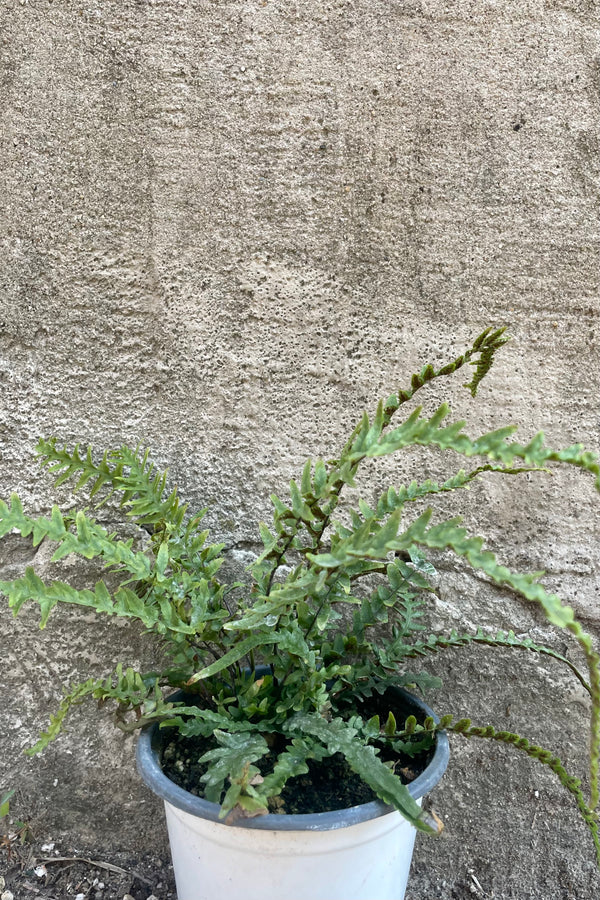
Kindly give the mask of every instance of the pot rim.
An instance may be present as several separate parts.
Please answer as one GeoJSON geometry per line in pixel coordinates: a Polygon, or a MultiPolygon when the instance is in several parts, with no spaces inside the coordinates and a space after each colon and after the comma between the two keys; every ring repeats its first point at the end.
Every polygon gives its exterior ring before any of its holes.
{"type": "MultiPolygon", "coordinates": [[[[159,753],[163,736],[157,722],[142,729],[137,742],[136,761],[138,772],[147,786],[167,803],[189,814],[224,825],[223,819],[219,819],[220,806],[196,796],[178,786],[165,775],[160,764],[159,753]]],[[[235,826],[263,830],[282,831],[331,830],[358,824],[396,811],[394,807],[378,799],[364,804],[326,812],[306,814],[269,814],[238,820],[235,826]]],[[[413,798],[418,799],[431,791],[438,783],[446,770],[449,759],[449,741],[445,730],[437,733],[435,750],[431,761],[420,775],[407,786],[413,798]]],[[[389,691],[397,694],[407,705],[425,716],[431,716],[437,723],[440,719],[422,700],[400,687],[390,687],[389,691]]]]}

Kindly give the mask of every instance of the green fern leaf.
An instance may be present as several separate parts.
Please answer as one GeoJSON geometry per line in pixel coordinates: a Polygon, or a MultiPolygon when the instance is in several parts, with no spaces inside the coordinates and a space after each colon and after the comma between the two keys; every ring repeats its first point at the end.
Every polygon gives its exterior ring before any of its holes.
{"type": "Polygon", "coordinates": [[[98,688],[102,686],[102,680],[89,678],[87,681],[77,685],[68,692],[61,702],[59,707],[56,713],[50,716],[50,723],[47,731],[43,732],[35,745],[25,751],[27,755],[32,756],[41,752],[57,737],[63,727],[64,721],[70,710],[74,705],[79,704],[85,697],[94,693],[98,688]]]}
{"type": "MultiPolygon", "coordinates": [[[[214,736],[219,745],[216,749],[209,751],[199,758],[199,765],[210,761],[211,765],[207,772],[200,778],[205,785],[204,796],[209,802],[220,803],[226,780],[233,781],[240,778],[245,769],[249,764],[258,760],[269,752],[268,744],[261,735],[244,733],[229,733],[224,731],[216,730],[214,736]]],[[[236,803],[230,796],[227,803],[223,803],[219,817],[224,817],[236,803]]]]}
{"type": "Polygon", "coordinates": [[[351,768],[373,789],[379,798],[392,805],[419,830],[435,834],[439,829],[435,822],[423,811],[402,782],[378,757],[374,748],[357,740],[357,730],[339,718],[328,721],[316,714],[300,713],[289,720],[286,726],[292,734],[298,732],[318,738],[331,755],[339,752],[343,754],[351,768]]]}

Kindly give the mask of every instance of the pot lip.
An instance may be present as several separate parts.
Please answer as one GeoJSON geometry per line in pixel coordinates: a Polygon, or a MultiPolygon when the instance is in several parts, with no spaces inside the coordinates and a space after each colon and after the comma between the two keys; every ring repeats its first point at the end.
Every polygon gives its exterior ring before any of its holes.
{"type": "MultiPolygon", "coordinates": [[[[147,786],[167,803],[186,813],[224,825],[223,820],[219,818],[220,806],[198,797],[175,784],[163,773],[159,758],[161,732],[156,722],[142,730],[138,738],[136,750],[136,761],[138,772],[147,786]]],[[[267,814],[251,818],[238,820],[235,827],[240,827],[276,831],[332,830],[357,824],[394,812],[394,807],[378,799],[367,803],[334,811],[306,814],[267,814]]],[[[449,741],[445,730],[437,733],[435,752],[429,764],[418,777],[407,785],[411,795],[418,800],[434,788],[443,776],[449,762],[449,741]]],[[[400,687],[392,687],[387,689],[397,694],[412,707],[438,722],[439,718],[421,699],[400,687]]]]}

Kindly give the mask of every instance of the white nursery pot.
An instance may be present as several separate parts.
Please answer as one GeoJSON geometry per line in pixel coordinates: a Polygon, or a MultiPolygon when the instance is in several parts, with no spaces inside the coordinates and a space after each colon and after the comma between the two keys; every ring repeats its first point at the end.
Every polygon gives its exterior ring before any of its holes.
{"type": "Polygon", "coordinates": [[[331,830],[268,830],[227,826],[189,814],[165,801],[166,815],[179,900],[214,900],[225,897],[235,900],[265,900],[270,897],[291,900],[402,900],[407,884],[416,831],[397,811],[356,824],[331,830]]]}
{"type": "MultiPolygon", "coordinates": [[[[284,900],[404,900],[416,831],[397,811],[379,800],[346,809],[305,815],[267,815],[237,821],[236,825],[225,825],[218,817],[220,808],[180,788],[163,774],[160,764],[160,748],[165,735],[155,724],[141,733],[137,748],[138,770],[146,784],[164,800],[178,896],[178,900],[265,900],[272,897],[284,900]]],[[[407,787],[418,801],[437,784],[446,769],[449,753],[446,733],[439,733],[433,757],[426,769],[407,787]]],[[[394,689],[407,711],[433,716],[432,711],[418,699],[400,689],[394,689]]]]}

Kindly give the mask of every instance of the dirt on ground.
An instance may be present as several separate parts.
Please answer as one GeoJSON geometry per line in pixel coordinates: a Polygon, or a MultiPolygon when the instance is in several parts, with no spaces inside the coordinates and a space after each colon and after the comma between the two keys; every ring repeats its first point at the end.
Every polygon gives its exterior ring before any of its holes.
{"type": "Polygon", "coordinates": [[[0,899],[5,900],[175,900],[176,896],[172,866],[157,858],[133,859],[124,855],[112,855],[110,860],[100,858],[97,854],[85,855],[54,844],[37,842],[25,834],[13,834],[0,835],[0,899]]]}

